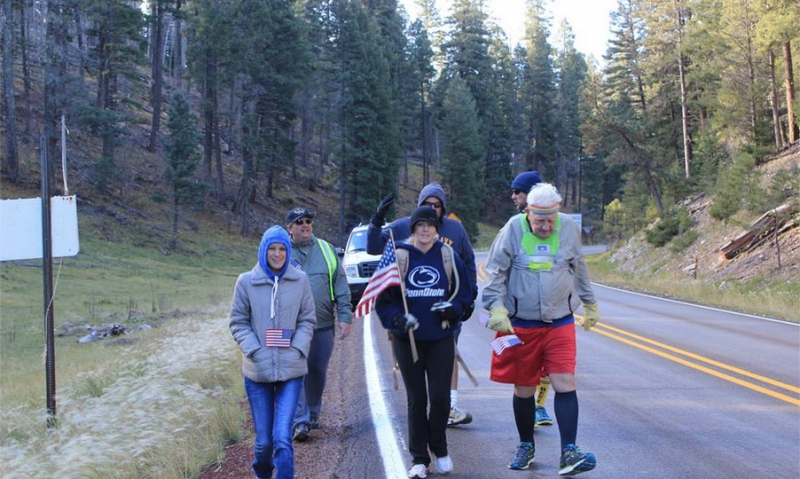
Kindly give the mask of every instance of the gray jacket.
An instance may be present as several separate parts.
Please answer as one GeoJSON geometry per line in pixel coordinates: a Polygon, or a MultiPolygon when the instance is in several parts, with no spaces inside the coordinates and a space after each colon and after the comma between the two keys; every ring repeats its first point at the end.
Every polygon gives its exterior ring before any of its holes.
{"type": "Polygon", "coordinates": [[[314,302],[308,277],[302,272],[290,266],[276,283],[265,272],[258,263],[251,271],[239,275],[234,290],[229,323],[231,334],[243,353],[242,373],[250,380],[261,383],[284,381],[307,374],[307,357],[316,321],[314,302]],[[290,348],[264,347],[267,328],[294,329],[290,348]],[[277,293],[273,304],[272,297],[274,289],[277,293]],[[275,316],[271,317],[274,306],[275,316]]]}
{"type": "Polygon", "coordinates": [[[551,271],[537,272],[528,267],[528,256],[522,245],[523,226],[519,215],[514,215],[499,232],[490,249],[485,267],[489,280],[488,285],[483,289],[482,304],[486,310],[502,305],[508,309],[510,317],[521,320],[534,320],[551,322],[573,313],[581,303],[590,304],[596,303],[585,260],[581,250],[580,233],[577,225],[568,215],[560,214],[561,220],[558,248],[551,271]]]}

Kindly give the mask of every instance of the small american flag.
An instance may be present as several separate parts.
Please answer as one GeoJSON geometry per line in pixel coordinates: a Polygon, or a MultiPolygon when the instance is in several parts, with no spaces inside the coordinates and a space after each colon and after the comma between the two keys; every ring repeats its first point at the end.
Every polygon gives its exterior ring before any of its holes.
{"type": "Polygon", "coordinates": [[[377,297],[388,287],[401,285],[401,280],[397,263],[394,244],[393,240],[390,238],[387,242],[382,256],[379,262],[376,270],[369,281],[360,301],[356,307],[355,313],[355,317],[363,317],[369,314],[374,307],[377,297]]]}
{"type": "Polygon", "coordinates": [[[267,347],[272,347],[285,348],[290,347],[293,330],[291,329],[267,329],[265,345],[267,347]]]}
{"type": "Polygon", "coordinates": [[[501,336],[492,341],[491,345],[495,353],[500,356],[505,349],[523,343],[516,335],[512,334],[508,335],[501,336]]]}

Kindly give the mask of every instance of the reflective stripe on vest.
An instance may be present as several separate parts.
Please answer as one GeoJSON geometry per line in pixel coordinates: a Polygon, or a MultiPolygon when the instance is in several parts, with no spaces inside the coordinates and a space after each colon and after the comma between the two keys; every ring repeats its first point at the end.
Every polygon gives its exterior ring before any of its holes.
{"type": "Polygon", "coordinates": [[[329,279],[329,290],[331,301],[335,301],[334,286],[334,275],[336,272],[337,259],[336,254],[331,245],[327,242],[316,238],[317,243],[323,255],[327,266],[329,279]]]}
{"type": "Polygon", "coordinates": [[[538,272],[551,270],[558,249],[560,226],[561,228],[561,216],[557,216],[555,231],[548,238],[544,239],[538,237],[532,232],[525,213],[520,214],[523,235],[521,241],[522,246],[527,255],[529,269],[538,272]]]}

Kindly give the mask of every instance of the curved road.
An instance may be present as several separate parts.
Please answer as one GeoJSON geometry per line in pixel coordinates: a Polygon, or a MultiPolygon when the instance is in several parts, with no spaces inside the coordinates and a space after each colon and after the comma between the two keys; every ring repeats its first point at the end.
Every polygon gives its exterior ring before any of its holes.
{"type": "MultiPolygon", "coordinates": [[[[598,468],[582,477],[663,479],[709,477],[728,478],[800,478],[800,326],[792,324],[681,303],[595,285],[602,321],[589,334],[578,329],[578,392],[581,406],[578,444],[598,457],[598,468]]],[[[448,441],[455,468],[450,477],[483,479],[558,477],[559,441],[557,426],[540,427],[536,432],[537,460],[529,471],[510,471],[506,467],[518,441],[511,407],[512,387],[488,381],[492,333],[480,324],[475,317],[464,325],[458,350],[480,384],[476,388],[461,371],[459,405],[474,414],[473,424],[448,429],[448,441]]],[[[410,462],[406,447],[405,394],[398,372],[399,390],[392,388],[392,360],[385,333],[376,319],[365,322],[366,376],[379,448],[364,467],[378,477],[404,477],[410,462]]],[[[486,254],[477,254],[477,260],[482,268],[486,254]]],[[[551,391],[547,408],[553,415],[551,391]]]]}

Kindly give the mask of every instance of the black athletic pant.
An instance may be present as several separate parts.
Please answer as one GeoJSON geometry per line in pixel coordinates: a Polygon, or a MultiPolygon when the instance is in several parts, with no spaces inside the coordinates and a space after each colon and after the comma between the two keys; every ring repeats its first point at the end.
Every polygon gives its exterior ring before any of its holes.
{"type": "Polygon", "coordinates": [[[413,362],[410,343],[407,339],[393,337],[392,346],[400,369],[407,394],[408,412],[408,435],[409,451],[415,464],[429,465],[431,460],[428,451],[428,446],[436,457],[442,457],[448,455],[446,432],[450,409],[450,384],[453,368],[455,348],[453,337],[435,341],[416,341],[419,358],[417,362],[413,362]],[[428,416],[428,402],[430,398],[430,413],[428,416]]]}

